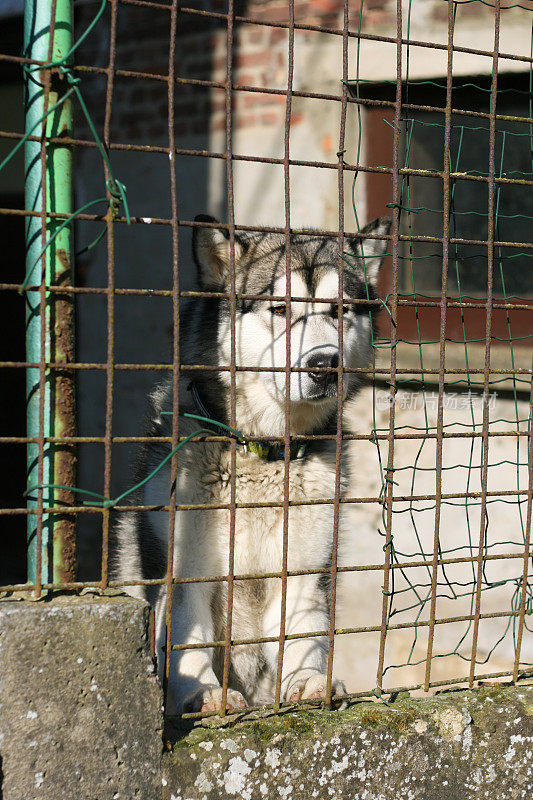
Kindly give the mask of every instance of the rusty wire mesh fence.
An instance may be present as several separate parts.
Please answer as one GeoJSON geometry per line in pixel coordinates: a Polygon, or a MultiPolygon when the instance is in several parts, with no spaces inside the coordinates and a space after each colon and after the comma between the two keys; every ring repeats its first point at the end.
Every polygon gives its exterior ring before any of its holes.
{"type": "Polygon", "coordinates": [[[53,49],[57,1],[51,0],[50,53],[42,61],[7,50],[0,57],[7,83],[39,81],[44,111],[35,130],[2,123],[0,176],[22,170],[22,145],[35,144],[42,196],[54,191],[45,176],[54,152],[66,149],[79,158],[76,211],[22,208],[2,179],[0,213],[7,242],[21,219],[38,221],[36,262],[0,285],[6,310],[22,331],[25,310],[40,320],[40,359],[23,356],[10,339],[2,362],[5,421],[1,434],[6,476],[27,446],[33,455],[27,491],[17,477],[1,511],[12,547],[6,557],[2,590],[40,597],[45,591],[163,586],[166,593],[165,675],[172,668],[170,653],[193,647],[220,652],[223,715],[235,648],[259,642],[276,646],[274,707],[286,704],[282,688],[284,648],[292,638],[325,639],[328,648],[324,697],[306,701],[331,703],[337,674],[352,695],[385,698],[392,692],[531,677],[533,441],[532,402],[533,36],[531,3],[434,0],[432,29],[421,4],[410,0],[338,3],[208,2],[185,8],[181,3],[116,0],[75,4],[75,46],[58,58],[53,49]],[[310,302],[335,308],[339,362],[326,368],[342,388],[345,374],[357,374],[363,387],[347,408],[338,390],[333,429],[298,435],[291,424],[291,374],[311,372],[291,358],[291,305],[310,302]],[[238,410],[241,375],[277,371],[284,378],[284,434],[267,439],[282,451],[279,497],[250,503],[238,485],[240,445],[264,440],[241,428],[238,410]],[[127,580],[111,573],[109,555],[115,520],[130,511],[168,515],[167,574],[127,580]],[[224,573],[184,575],[174,568],[176,519],[216,513],[223,514],[228,560],[224,573]],[[236,351],[242,304],[259,300],[285,306],[285,363],[277,368],[242,362],[236,351]],[[229,305],[230,351],[228,364],[184,363],[179,319],[207,297],[229,305]],[[236,250],[242,233],[277,233],[284,246],[285,290],[281,295],[241,291],[235,270],[236,250]],[[224,585],[223,637],[198,643],[175,641],[171,606],[185,584],[224,585]],[[376,234],[388,247],[377,294],[346,297],[342,279],[354,266],[347,252],[347,237],[356,241],[364,219],[390,214],[390,234],[376,234]],[[177,494],[182,446],[223,449],[229,459],[227,500],[182,502],[177,494]],[[330,298],[301,297],[290,290],[295,236],[336,242],[338,283],[330,298]],[[212,293],[190,286],[187,263],[190,231],[226,230],[231,264],[228,292],[212,293]],[[320,568],[290,569],[292,508],[325,506],[331,513],[329,562],[320,568]],[[178,407],[179,389],[201,371],[224,374],[229,398],[226,434],[197,414],[197,428],[186,427],[178,407]],[[279,630],[274,635],[246,637],[233,619],[233,599],[240,586],[260,581],[280,586],[279,630]],[[239,524],[277,508],[279,569],[239,574],[239,524]],[[292,449],[310,442],[330,448],[335,467],[330,494],[311,498],[291,497],[292,449]],[[294,630],[287,614],[287,586],[301,574],[328,576],[327,628],[294,630]],[[164,375],[171,376],[173,402],[168,435],[143,436],[140,413],[132,431],[117,421],[117,408],[142,407],[142,395],[164,375]],[[343,362],[343,305],[374,321],[370,365],[351,368],[343,362]],[[241,36],[266,33],[284,57],[256,83],[245,72],[258,56],[240,54],[241,36]],[[262,171],[255,190],[277,198],[278,222],[235,203],[235,197],[258,166],[262,171]],[[205,182],[222,175],[218,188],[195,213],[218,207],[226,217],[221,225],[188,212],[195,196],[193,163],[201,163],[205,182]],[[44,265],[50,251],[60,261],[59,235],[77,224],[80,249],[71,269],[50,276],[44,265]],[[234,130],[250,103],[274,103],[279,113],[248,141],[234,130]],[[148,442],[161,444],[160,462],[132,488],[125,465],[148,442]],[[37,435],[14,426],[12,404],[24,408],[24,389],[18,375],[34,374],[28,395],[37,403],[37,435]],[[325,89],[318,72],[306,76],[298,54],[312,42],[315,57],[336,65],[336,89],[325,89]],[[322,109],[335,107],[334,117],[324,116],[322,155],[297,136],[309,102],[309,125],[322,125],[322,109]],[[319,202],[321,175],[327,175],[330,211],[307,228],[297,207],[319,202]],[[170,464],[166,500],[149,504],[138,491],[170,464]],[[215,53],[199,78],[186,58],[200,34],[215,53]],[[9,570],[8,554],[25,550],[27,520],[34,562],[31,572],[9,570]],[[173,351],[168,360],[143,326],[161,317],[173,351]],[[59,350],[72,320],[60,303],[82,317],[74,350],[59,350]],[[76,123],[70,130],[47,124],[70,102],[76,123]],[[148,255],[153,245],[163,265],[153,283],[148,255]],[[81,413],[77,433],[70,402],[75,380],[81,413]],[[196,144],[183,127],[184,118],[199,119],[196,144]],[[49,409],[45,386],[66,383],[49,409]],[[279,152],[268,154],[261,144],[275,130],[279,152]],[[50,309],[55,309],[53,346],[45,347],[50,309]],[[346,488],[341,472],[352,457],[356,466],[346,488]],[[124,85],[126,107],[115,113],[113,103],[124,85]],[[299,169],[313,176],[294,194],[299,169]],[[145,262],[129,280],[137,248],[145,262]],[[150,245],[154,231],[164,231],[164,244],[150,245]],[[78,533],[78,574],[74,566],[76,529],[78,533]],[[51,472],[46,465],[54,453],[59,462],[51,472]],[[102,554],[96,576],[94,552],[102,554]],[[86,190],[100,182],[98,196],[86,190]],[[157,125],[165,121],[166,142],[157,125]]]}

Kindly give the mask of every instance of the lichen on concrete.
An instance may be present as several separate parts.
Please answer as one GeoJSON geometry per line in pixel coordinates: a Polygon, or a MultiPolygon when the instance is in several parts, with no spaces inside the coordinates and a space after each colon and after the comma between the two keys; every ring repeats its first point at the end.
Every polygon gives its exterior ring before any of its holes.
{"type": "Polygon", "coordinates": [[[164,800],[210,800],[217,798],[320,800],[328,798],[369,800],[468,800],[479,797],[494,800],[516,800],[533,797],[533,687],[493,687],[464,691],[450,691],[428,699],[412,699],[403,694],[394,703],[358,702],[341,711],[304,709],[277,715],[252,715],[222,730],[197,726],[164,756],[164,800]]]}
{"type": "Polygon", "coordinates": [[[148,604],[130,597],[60,596],[37,602],[3,599],[0,603],[0,796],[7,800],[156,800],[161,798],[161,767],[162,697],[150,652],[148,604]]]}

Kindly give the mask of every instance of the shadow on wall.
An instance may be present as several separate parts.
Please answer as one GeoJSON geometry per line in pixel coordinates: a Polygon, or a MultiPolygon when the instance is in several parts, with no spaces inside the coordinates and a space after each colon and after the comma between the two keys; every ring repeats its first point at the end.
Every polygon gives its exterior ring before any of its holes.
{"type": "MultiPolygon", "coordinates": [[[[169,11],[119,5],[117,21],[116,69],[150,73],[151,79],[115,76],[110,124],[111,159],[115,177],[125,184],[131,215],[144,221],[127,226],[119,223],[114,226],[114,287],[133,290],[171,290],[173,281],[172,227],[156,220],[171,220],[171,167],[167,151],[158,152],[156,148],[168,148],[168,105],[167,82],[170,36],[169,11]],[[117,148],[112,145],[132,145],[131,149],[117,148]]],[[[175,141],[178,152],[175,160],[178,220],[190,221],[200,212],[210,212],[225,220],[227,213],[225,162],[218,160],[216,175],[223,185],[213,191],[213,159],[184,153],[210,150],[212,110],[224,104],[225,90],[177,83],[175,87],[175,141]]],[[[114,295],[113,354],[114,364],[169,364],[172,360],[173,313],[172,298],[144,294],[114,295]]],[[[178,21],[175,68],[177,77],[212,80],[215,38],[223,38],[226,21],[180,14],[178,21]]],[[[161,371],[115,369],[111,433],[115,436],[142,436],[148,394],[162,377],[161,371]]],[[[78,295],[76,314],[77,360],[102,365],[106,363],[108,342],[108,307],[106,293],[78,295]]],[[[103,368],[77,372],[78,436],[105,436],[106,373],[103,368]]],[[[101,515],[85,514],[78,518],[78,577],[83,580],[96,579],[99,573],[101,537],[101,515]]],[[[76,173],[76,208],[105,193],[102,162],[94,148],[79,148],[76,173]]],[[[104,448],[101,442],[79,445],[77,486],[99,493],[104,492],[104,448]]],[[[76,259],[76,283],[89,288],[108,286],[108,260],[105,239],[96,247],[76,259]]],[[[110,497],[129,488],[140,445],[115,443],[112,448],[110,497]]],[[[87,74],[80,85],[98,131],[104,131],[106,84],[105,76],[87,74]]],[[[89,37],[79,53],[79,62],[107,68],[109,59],[109,16],[100,22],[97,35],[89,37]]],[[[190,227],[180,225],[178,258],[180,290],[194,289],[190,227]]],[[[101,230],[103,222],[79,222],[77,229],[77,250],[87,247],[101,230]]],[[[82,117],[78,118],[77,137],[90,139],[82,117]]],[[[85,29],[88,19],[78,20],[79,31],[85,29]]],[[[237,3],[236,15],[243,13],[244,3],[237,3]]],[[[79,12],[90,18],[90,8],[79,12]]]]}

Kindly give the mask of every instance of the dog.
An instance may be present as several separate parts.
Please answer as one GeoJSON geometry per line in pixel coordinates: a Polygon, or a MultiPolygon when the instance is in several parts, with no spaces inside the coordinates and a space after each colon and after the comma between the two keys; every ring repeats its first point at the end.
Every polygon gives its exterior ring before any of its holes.
{"type": "MultiPolygon", "coordinates": [[[[187,441],[177,452],[176,510],[172,572],[177,579],[212,578],[228,575],[232,489],[230,437],[236,436],[235,502],[246,506],[235,510],[234,575],[281,573],[283,556],[285,455],[282,438],[285,432],[287,325],[286,278],[287,260],[285,236],[271,233],[235,233],[233,250],[236,312],[233,326],[230,301],[232,253],[228,231],[212,217],[200,214],[195,221],[211,224],[194,227],[192,248],[200,290],[220,295],[191,300],[180,325],[180,359],[183,364],[209,368],[183,372],[179,384],[179,436],[185,438],[200,428],[227,441],[187,441]],[[231,421],[231,352],[239,369],[234,375],[235,433],[227,429],[231,421]],[[181,508],[199,503],[224,507],[202,510],[181,508]]],[[[354,396],[361,382],[359,374],[339,372],[339,313],[343,321],[342,367],[366,367],[370,362],[374,322],[368,304],[349,303],[349,299],[376,299],[378,276],[387,245],[386,238],[391,220],[385,216],[368,224],[357,237],[345,236],[343,256],[339,256],[337,240],[312,233],[290,236],[290,332],[290,436],[336,434],[339,386],[345,401],[354,396]],[[345,301],[339,311],[339,270],[342,257],[345,301]]],[[[281,701],[325,697],[329,611],[329,575],[332,556],[334,504],[305,505],[305,501],[334,498],[336,442],[332,438],[290,442],[288,496],[287,571],[323,571],[286,577],[285,634],[325,633],[285,640],[281,676],[281,701]]],[[[226,638],[227,580],[175,583],[173,590],[171,620],[172,644],[193,645],[192,649],[171,650],[168,681],[168,708],[171,713],[220,711],[222,706],[222,666],[224,647],[194,647],[226,638]]],[[[267,639],[260,644],[232,644],[226,707],[231,710],[274,701],[282,614],[282,581],[278,576],[234,580],[231,640],[267,639]]],[[[119,581],[164,578],[167,562],[169,520],[167,510],[132,511],[122,513],[115,530],[114,578],[119,581]]],[[[139,482],[167,461],[132,497],[132,505],[168,506],[170,498],[170,445],[155,441],[145,446],[137,477],[139,482]]],[[[174,403],[171,377],[152,393],[148,436],[171,436],[174,403]]],[[[166,586],[125,586],[127,593],[147,599],[155,609],[157,660],[162,675],[166,637],[166,586]]],[[[341,504],[339,527],[339,549],[349,532],[341,504]]],[[[347,486],[347,458],[341,458],[341,497],[347,486]]],[[[345,694],[343,683],[333,678],[332,695],[345,694]]]]}

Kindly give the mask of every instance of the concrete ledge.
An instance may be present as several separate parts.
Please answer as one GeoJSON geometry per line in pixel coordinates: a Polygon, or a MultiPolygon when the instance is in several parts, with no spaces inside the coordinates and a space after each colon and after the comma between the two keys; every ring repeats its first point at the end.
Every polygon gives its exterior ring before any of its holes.
{"type": "Polygon", "coordinates": [[[321,800],[464,800],[483,798],[494,800],[515,800],[533,797],[533,686],[508,688],[489,687],[471,691],[448,692],[431,699],[414,700],[402,695],[392,704],[361,702],[339,712],[307,711],[242,721],[227,729],[196,728],[163,757],[163,797],[167,800],[210,800],[214,798],[321,800]]]}
{"type": "Polygon", "coordinates": [[[161,796],[161,763],[162,699],[150,653],[149,628],[149,605],[126,596],[100,597],[87,595],[83,597],[61,597],[40,602],[0,600],[0,714],[1,798],[9,800],[159,800],[161,796]]]}

